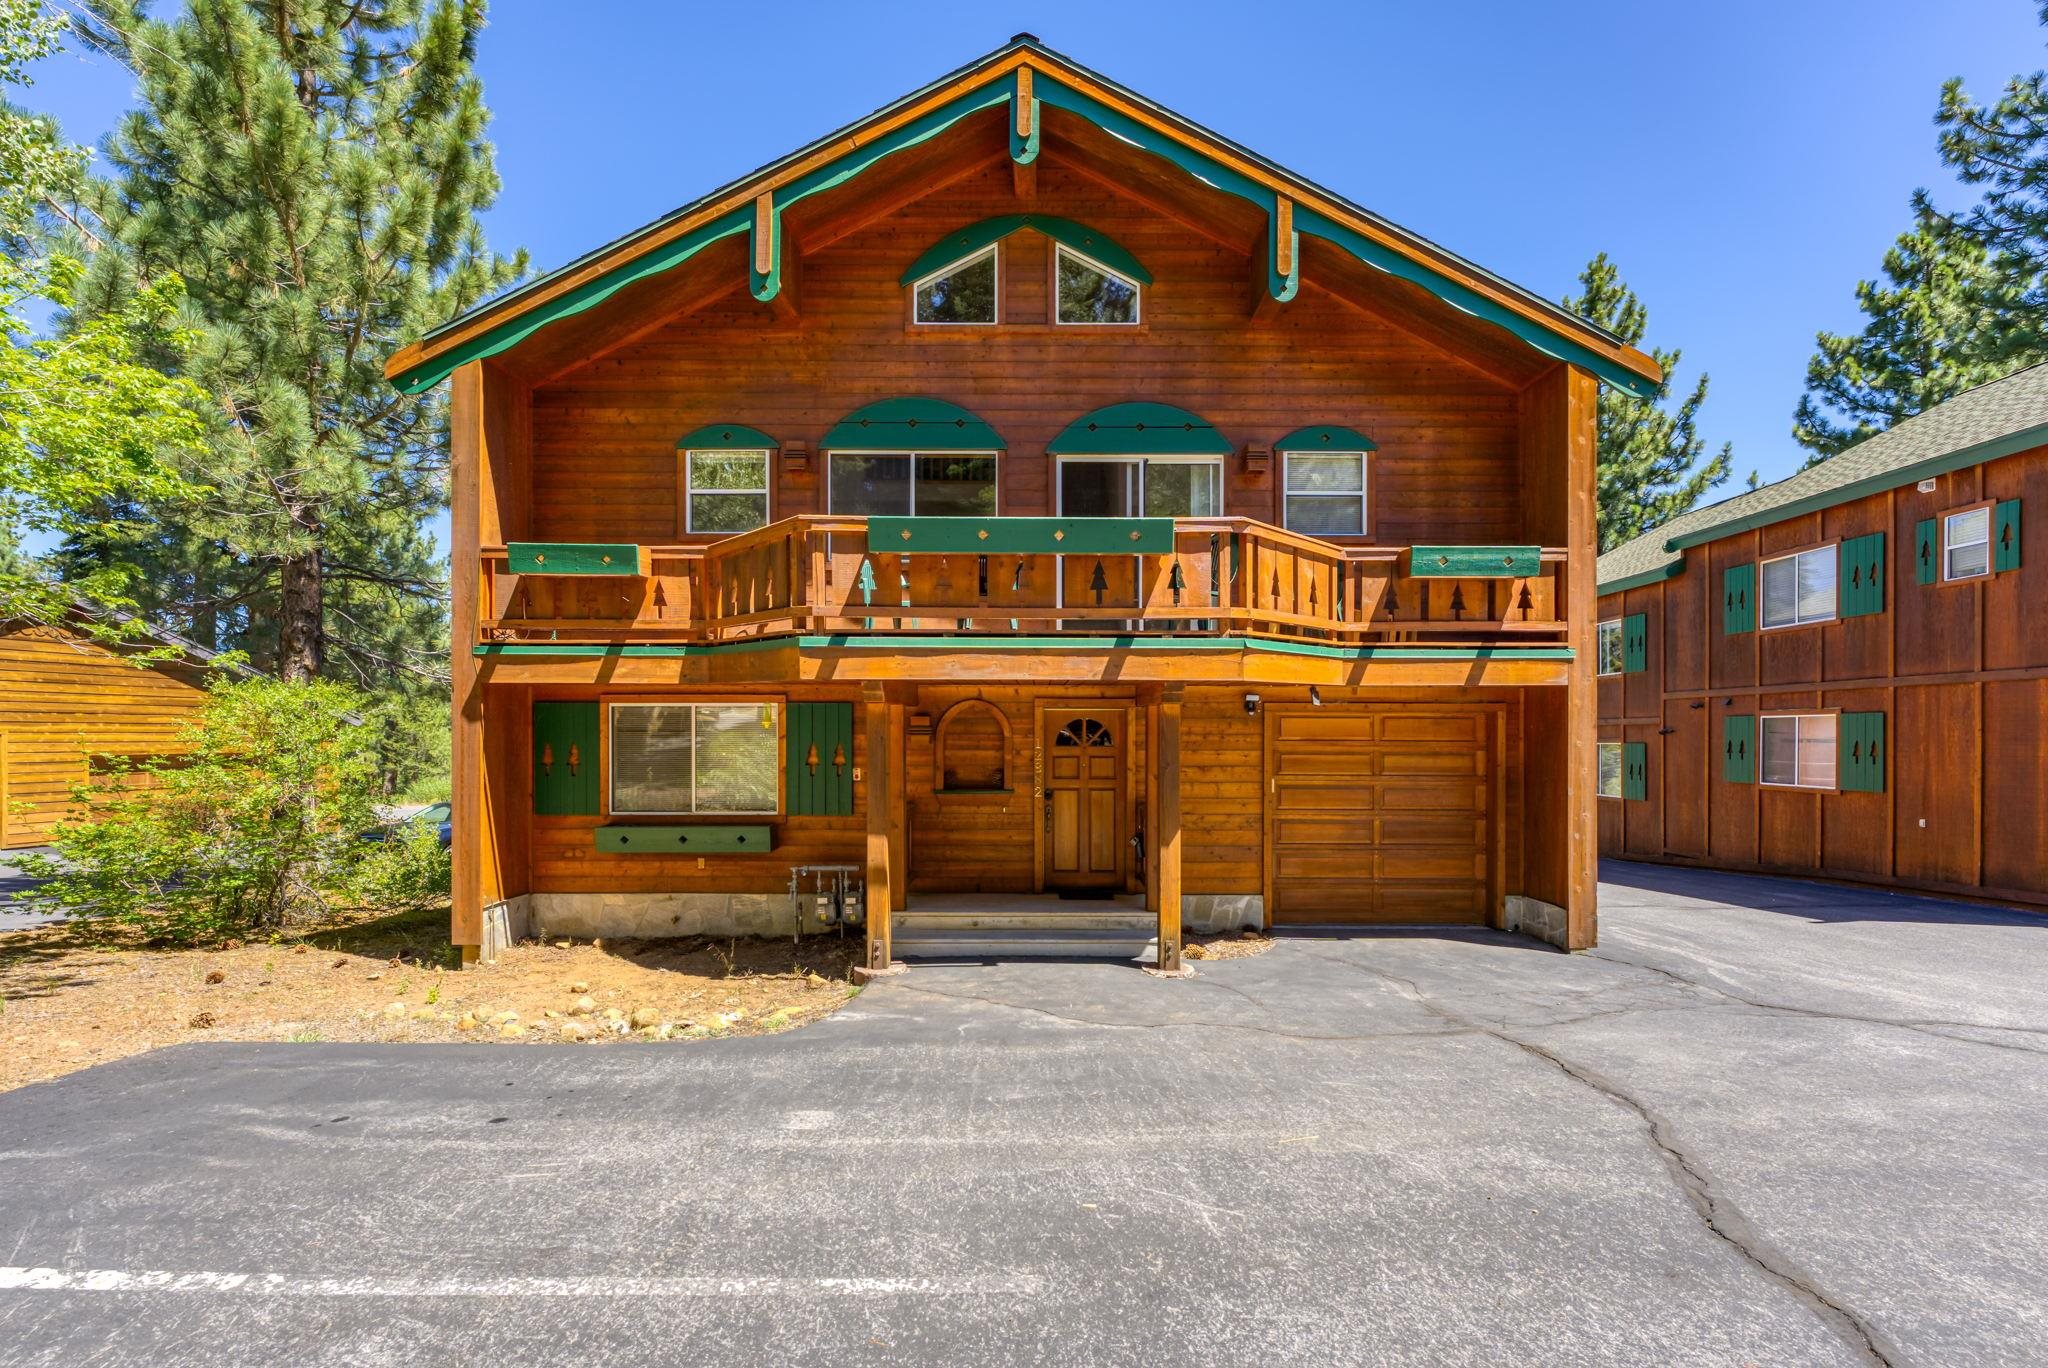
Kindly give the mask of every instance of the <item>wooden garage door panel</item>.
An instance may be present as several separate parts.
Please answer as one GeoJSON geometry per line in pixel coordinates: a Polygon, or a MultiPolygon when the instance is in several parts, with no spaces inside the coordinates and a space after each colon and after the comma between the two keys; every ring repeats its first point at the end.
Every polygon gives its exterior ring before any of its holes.
{"type": "Polygon", "coordinates": [[[1483,817],[1459,815],[1404,815],[1384,815],[1379,822],[1377,836],[1380,842],[1389,845],[1414,844],[1456,844],[1479,848],[1485,845],[1486,825],[1483,817]]]}
{"type": "Polygon", "coordinates": [[[1323,879],[1350,883],[1356,886],[1367,884],[1372,876],[1372,861],[1369,856],[1362,858],[1354,848],[1323,847],[1308,849],[1292,849],[1276,857],[1276,877],[1282,879],[1323,879]]]}
{"type": "Polygon", "coordinates": [[[1392,713],[1383,717],[1378,737],[1385,742],[1425,742],[1449,746],[1458,745],[1477,746],[1484,736],[1485,716],[1477,713],[1442,715],[1392,713]]]}
{"type": "Polygon", "coordinates": [[[1483,850],[1458,851],[1424,847],[1382,848],[1374,856],[1374,873],[1382,884],[1427,883],[1474,879],[1483,880],[1485,875],[1485,858],[1483,850]]]}
{"type": "Polygon", "coordinates": [[[1277,737],[1280,742],[1342,739],[1368,741],[1375,739],[1375,717],[1370,713],[1360,710],[1345,709],[1283,714],[1276,717],[1277,737]]]}
{"type": "Polygon", "coordinates": [[[1379,806],[1390,811],[1412,810],[1469,812],[1483,810],[1485,785],[1468,781],[1435,783],[1408,781],[1399,783],[1384,783],[1379,790],[1379,806]]]}
{"type": "Polygon", "coordinates": [[[1276,881],[1276,901],[1291,909],[1293,922],[1469,925],[1484,923],[1486,916],[1484,888],[1451,882],[1435,885],[1376,885],[1368,880],[1296,879],[1276,881]]]}
{"type": "Polygon", "coordinates": [[[1370,784],[1306,784],[1298,782],[1275,786],[1273,797],[1275,810],[1284,813],[1364,812],[1374,810],[1378,804],[1378,791],[1370,784]]]}
{"type": "Polygon", "coordinates": [[[1333,775],[1367,777],[1378,773],[1384,756],[1375,750],[1334,743],[1283,751],[1275,757],[1274,773],[1284,778],[1291,776],[1328,776],[1333,775]]]}
{"type": "Polygon", "coordinates": [[[1439,885],[1384,885],[1380,888],[1375,910],[1388,921],[1454,924],[1483,923],[1487,915],[1484,884],[1446,882],[1439,885]]]}
{"type": "Polygon", "coordinates": [[[1483,773],[1485,757],[1478,751],[1451,751],[1387,750],[1379,758],[1378,773],[1391,777],[1446,775],[1475,777],[1483,773]]]}
{"type": "Polygon", "coordinates": [[[1276,846],[1334,844],[1353,849],[1369,847],[1376,842],[1378,835],[1371,818],[1367,816],[1342,817],[1319,813],[1312,817],[1284,817],[1276,819],[1274,830],[1276,846]]]}

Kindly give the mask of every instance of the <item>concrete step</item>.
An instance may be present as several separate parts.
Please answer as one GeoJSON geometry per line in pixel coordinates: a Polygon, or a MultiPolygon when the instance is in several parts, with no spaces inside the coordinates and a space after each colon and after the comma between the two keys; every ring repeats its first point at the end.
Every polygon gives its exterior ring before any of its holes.
{"type": "Polygon", "coordinates": [[[1040,929],[1004,931],[965,930],[897,931],[892,939],[895,956],[908,960],[998,960],[1040,958],[1083,959],[1110,959],[1156,963],[1156,937],[1150,934],[1134,934],[1126,930],[1040,929]]]}
{"type": "Polygon", "coordinates": [[[1156,932],[1157,914],[1109,904],[1083,904],[1014,911],[926,910],[911,908],[891,914],[898,936],[941,931],[1115,931],[1150,936],[1156,932]]]}

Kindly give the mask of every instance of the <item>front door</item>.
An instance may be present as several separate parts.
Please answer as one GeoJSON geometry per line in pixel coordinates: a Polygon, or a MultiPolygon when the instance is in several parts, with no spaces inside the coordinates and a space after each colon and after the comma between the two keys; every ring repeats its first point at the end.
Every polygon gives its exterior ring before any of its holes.
{"type": "Polygon", "coordinates": [[[1124,884],[1124,845],[1122,829],[1124,754],[1123,713],[1047,712],[1044,743],[1046,760],[1046,886],[1052,890],[1119,890],[1124,884]]]}

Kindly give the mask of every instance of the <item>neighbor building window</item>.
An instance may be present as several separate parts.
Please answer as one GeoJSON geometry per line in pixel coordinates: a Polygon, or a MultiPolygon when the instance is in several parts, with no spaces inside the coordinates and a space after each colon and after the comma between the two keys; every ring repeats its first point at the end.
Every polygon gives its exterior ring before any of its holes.
{"type": "Polygon", "coordinates": [[[711,814],[775,814],[779,808],[780,744],[777,703],[616,703],[610,707],[610,811],[621,814],[678,815],[711,814]]]}
{"type": "Polygon", "coordinates": [[[1762,565],[1764,627],[1782,627],[1832,620],[1837,616],[1838,551],[1830,545],[1767,561],[1762,565]]]}
{"type": "Polygon", "coordinates": [[[698,533],[727,533],[744,531],[766,525],[769,508],[769,454],[765,451],[692,451],[685,453],[688,493],[686,530],[698,533]]]}
{"type": "Polygon", "coordinates": [[[1760,776],[1766,785],[1834,790],[1837,784],[1837,717],[1831,714],[1765,716],[1761,720],[1760,776]]]}
{"type": "Polygon", "coordinates": [[[1363,535],[1366,529],[1366,458],[1363,452],[1288,453],[1284,455],[1285,485],[1284,523],[1288,529],[1314,536],[1363,535]]]}
{"type": "Polygon", "coordinates": [[[1140,321],[1140,285],[1062,245],[1056,248],[1057,317],[1060,324],[1101,325],[1129,325],[1140,321]]]}
{"type": "Polygon", "coordinates": [[[992,516],[997,512],[997,458],[991,454],[833,453],[829,459],[829,511],[845,515],[992,516]]]}
{"type": "Polygon", "coordinates": [[[992,246],[979,253],[953,263],[916,282],[913,286],[916,322],[923,324],[993,324],[997,322],[998,270],[998,249],[992,246]]]}
{"type": "Polygon", "coordinates": [[[1954,580],[1984,576],[1991,572],[1991,507],[1981,506],[1944,516],[1943,522],[1943,579],[1954,580]]]}
{"type": "Polygon", "coordinates": [[[1596,649],[1597,673],[1601,676],[1622,674],[1625,667],[1624,632],[1622,620],[1616,619],[1603,621],[1598,624],[1596,649]]]}
{"type": "Polygon", "coordinates": [[[1623,744],[1619,742],[1598,742],[1598,796],[1618,799],[1623,796],[1623,777],[1624,765],[1623,744]]]}

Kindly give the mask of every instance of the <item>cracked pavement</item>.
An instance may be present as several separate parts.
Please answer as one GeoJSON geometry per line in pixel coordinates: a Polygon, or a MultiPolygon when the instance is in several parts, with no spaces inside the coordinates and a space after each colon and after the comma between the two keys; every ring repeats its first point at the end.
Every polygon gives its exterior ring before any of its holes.
{"type": "Polygon", "coordinates": [[[1294,939],[1174,983],[1111,964],[928,965],[870,989],[834,1018],[792,1034],[678,1047],[179,1046],[0,1097],[0,1364],[342,1362],[1123,1363],[2014,1364],[2040,1362],[2048,1317],[2048,917],[1856,889],[1612,863],[1603,868],[1601,948],[1575,957],[1493,933],[1294,939]]]}

